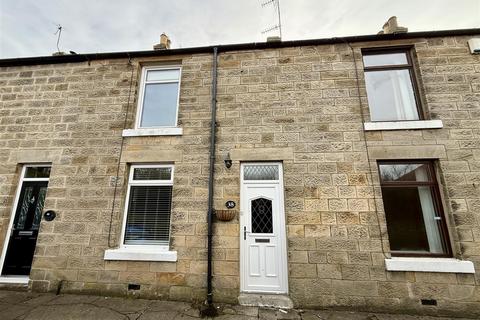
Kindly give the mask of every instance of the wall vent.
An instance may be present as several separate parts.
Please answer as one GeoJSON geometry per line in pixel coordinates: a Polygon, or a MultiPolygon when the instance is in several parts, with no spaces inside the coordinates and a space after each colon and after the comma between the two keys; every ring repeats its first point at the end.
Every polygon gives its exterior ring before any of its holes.
{"type": "Polygon", "coordinates": [[[140,290],[140,285],[138,284],[128,284],[128,289],[129,291],[133,291],[140,290]]]}
{"type": "Polygon", "coordinates": [[[421,299],[421,304],[424,305],[433,306],[437,306],[437,300],[433,299],[421,299]]]}

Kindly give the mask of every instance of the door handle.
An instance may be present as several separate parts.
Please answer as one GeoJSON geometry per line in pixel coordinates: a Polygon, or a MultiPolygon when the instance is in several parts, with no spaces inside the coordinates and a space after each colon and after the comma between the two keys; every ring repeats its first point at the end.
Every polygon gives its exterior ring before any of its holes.
{"type": "Polygon", "coordinates": [[[246,226],[245,225],[243,229],[244,231],[244,240],[246,240],[246,234],[249,233],[250,233],[250,232],[246,230],[246,226]]]}

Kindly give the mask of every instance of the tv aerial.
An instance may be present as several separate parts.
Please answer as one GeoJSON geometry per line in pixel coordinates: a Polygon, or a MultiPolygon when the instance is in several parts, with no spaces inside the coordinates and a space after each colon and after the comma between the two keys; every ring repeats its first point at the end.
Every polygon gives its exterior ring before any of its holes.
{"type": "Polygon", "coordinates": [[[59,48],[59,44],[61,36],[62,30],[63,27],[59,24],[57,24],[57,29],[55,33],[54,34],[54,35],[58,35],[57,38],[56,46],[57,48],[57,52],[61,52],[59,48]]]}
{"type": "Polygon", "coordinates": [[[265,34],[278,30],[279,36],[281,40],[282,36],[281,16],[280,11],[280,0],[268,0],[261,3],[262,8],[268,8],[273,11],[271,12],[274,14],[274,18],[277,22],[275,24],[268,27],[260,33],[265,34]]]}

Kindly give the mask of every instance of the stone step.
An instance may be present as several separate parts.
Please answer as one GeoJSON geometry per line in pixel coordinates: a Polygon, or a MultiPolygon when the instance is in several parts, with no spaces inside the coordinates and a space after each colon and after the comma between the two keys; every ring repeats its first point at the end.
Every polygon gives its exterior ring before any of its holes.
{"type": "Polygon", "coordinates": [[[279,308],[286,309],[293,309],[293,303],[291,299],[286,295],[266,294],[243,293],[239,295],[238,300],[240,305],[248,306],[265,307],[279,308]]]}

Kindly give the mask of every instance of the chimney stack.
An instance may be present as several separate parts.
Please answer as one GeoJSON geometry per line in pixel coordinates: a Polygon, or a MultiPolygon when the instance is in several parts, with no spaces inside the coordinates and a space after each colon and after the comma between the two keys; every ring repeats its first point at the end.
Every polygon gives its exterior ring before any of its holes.
{"type": "Polygon", "coordinates": [[[281,37],[279,36],[271,36],[267,37],[267,42],[281,42],[281,37]]]}
{"type": "Polygon", "coordinates": [[[160,43],[154,45],[153,48],[155,50],[163,50],[170,49],[170,46],[171,42],[168,36],[164,33],[162,33],[160,37],[160,43]]]}
{"type": "Polygon", "coordinates": [[[397,17],[393,16],[388,19],[388,20],[383,26],[383,30],[378,33],[379,34],[390,34],[407,33],[409,28],[398,26],[397,17]]]}

